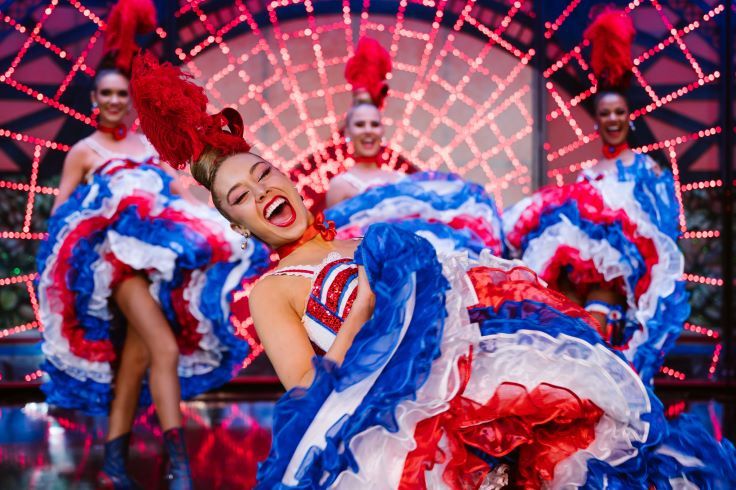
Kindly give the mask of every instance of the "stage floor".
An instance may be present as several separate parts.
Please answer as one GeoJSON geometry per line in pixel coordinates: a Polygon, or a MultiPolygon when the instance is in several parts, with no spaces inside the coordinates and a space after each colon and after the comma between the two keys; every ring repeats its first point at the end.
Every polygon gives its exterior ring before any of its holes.
{"type": "MultiPolygon", "coordinates": [[[[73,411],[52,409],[45,403],[34,402],[0,406],[0,490],[86,490],[96,488],[96,476],[102,462],[104,437],[107,425],[107,416],[89,416],[73,411]]],[[[256,395],[271,401],[250,400],[254,395],[216,393],[207,399],[183,403],[186,436],[196,488],[209,490],[250,489],[255,483],[257,463],[266,457],[269,449],[274,402],[277,392],[256,395]]],[[[148,490],[166,489],[162,479],[164,467],[161,433],[153,408],[139,411],[134,427],[129,467],[133,476],[148,490]]],[[[665,401],[665,413],[670,417],[686,412],[693,414],[716,437],[722,436],[724,419],[735,410],[731,402],[726,405],[712,401],[679,401],[675,398],[665,401]]]]}
{"type": "MultiPolygon", "coordinates": [[[[107,425],[107,416],[90,417],[74,411],[51,409],[44,403],[29,403],[22,406],[0,407],[0,490],[87,490],[96,488],[96,475],[102,463],[104,437],[107,425]]],[[[196,488],[214,490],[251,488],[255,482],[257,462],[266,458],[269,449],[273,401],[193,401],[185,404],[184,413],[186,436],[196,488]]],[[[167,488],[162,484],[163,466],[161,432],[152,408],[140,412],[137,416],[132,438],[129,467],[133,476],[148,490],[167,488]]]]}

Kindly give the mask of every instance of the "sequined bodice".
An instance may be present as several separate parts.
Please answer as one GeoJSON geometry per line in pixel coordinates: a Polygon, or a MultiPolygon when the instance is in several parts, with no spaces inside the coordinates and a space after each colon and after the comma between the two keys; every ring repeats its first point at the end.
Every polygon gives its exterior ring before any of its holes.
{"type": "Polygon", "coordinates": [[[357,294],[358,274],[358,267],[351,258],[345,258],[333,251],[318,265],[309,265],[287,266],[274,271],[268,274],[282,276],[287,275],[305,277],[311,280],[311,286],[302,321],[311,340],[324,351],[328,350],[341,326],[349,313],[357,294]]]}

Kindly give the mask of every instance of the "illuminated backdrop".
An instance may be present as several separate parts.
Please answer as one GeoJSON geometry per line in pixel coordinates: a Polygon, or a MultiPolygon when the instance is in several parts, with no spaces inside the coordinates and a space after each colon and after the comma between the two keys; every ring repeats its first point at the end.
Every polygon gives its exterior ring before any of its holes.
{"type": "MultiPolygon", "coordinates": [[[[374,36],[388,48],[395,62],[386,109],[387,145],[393,159],[401,157],[421,168],[451,170],[485,185],[504,208],[542,183],[566,183],[600,153],[590,114],[595,80],[586,62],[590,50],[581,35],[597,2],[582,0],[563,2],[433,0],[373,1],[272,1],[190,0],[177,2],[157,1],[162,26],[143,42],[155,52],[185,66],[205,87],[216,111],[227,105],[239,107],[248,121],[247,137],[264,156],[289,169],[310,159],[319,163],[317,177],[302,180],[301,185],[324,186],[327,171],[349,162],[328,159],[326,149],[340,144],[340,130],[350,91],[343,78],[344,65],[360,35],[374,36]]],[[[635,43],[635,77],[631,94],[636,146],[673,170],[685,211],[680,219],[694,309],[683,343],[662,373],[670,379],[718,379],[724,336],[722,314],[730,312],[722,294],[733,271],[724,265],[724,245],[730,247],[722,195],[732,187],[732,170],[725,169],[725,145],[734,141],[729,127],[726,84],[733,83],[733,72],[724,71],[729,38],[724,24],[733,16],[733,1],[647,1],[617,2],[630,11],[638,31],[635,43]]],[[[87,92],[100,55],[104,18],[112,2],[97,0],[8,1],[0,2],[0,237],[0,307],[2,311],[0,337],[31,349],[39,327],[32,284],[35,274],[32,256],[45,231],[45,222],[65,152],[94,126],[87,92]]],[[[0,367],[1,381],[35,381],[41,373],[27,362],[0,367]]]]}

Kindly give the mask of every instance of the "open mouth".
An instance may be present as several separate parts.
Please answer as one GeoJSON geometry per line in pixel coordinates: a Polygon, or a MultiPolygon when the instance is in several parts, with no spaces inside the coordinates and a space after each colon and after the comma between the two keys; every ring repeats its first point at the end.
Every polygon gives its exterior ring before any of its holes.
{"type": "Polygon", "coordinates": [[[376,137],[372,137],[366,137],[361,140],[361,144],[365,150],[373,150],[378,147],[379,141],[376,137]]]}
{"type": "Polygon", "coordinates": [[[606,126],[606,132],[610,134],[611,135],[615,136],[620,134],[623,128],[619,125],[613,125],[611,126],[606,126]]]}
{"type": "Polygon", "coordinates": [[[295,221],[296,215],[295,211],[287,199],[281,196],[275,196],[265,207],[263,213],[264,218],[270,223],[276,226],[283,227],[287,227],[295,221]]]}

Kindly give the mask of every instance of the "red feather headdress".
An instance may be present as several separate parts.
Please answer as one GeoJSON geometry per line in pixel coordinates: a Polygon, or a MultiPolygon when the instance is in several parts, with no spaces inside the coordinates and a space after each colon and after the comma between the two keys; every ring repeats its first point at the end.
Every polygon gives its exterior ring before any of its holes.
{"type": "Polygon", "coordinates": [[[187,164],[198,159],[206,148],[210,147],[215,149],[225,156],[249,151],[251,147],[243,138],[244,128],[242,117],[235,109],[228,108],[219,113],[212,115],[207,114],[206,109],[208,100],[202,88],[190,81],[192,77],[169,63],[160,64],[149,52],[135,57],[131,82],[131,90],[134,104],[137,110],[142,130],[159,154],[161,159],[177,169],[184,169],[187,164]]]}
{"type": "Polygon", "coordinates": [[[134,37],[138,34],[145,34],[155,30],[157,22],[155,6],[151,0],[119,0],[110,11],[104,37],[104,53],[114,55],[116,67],[124,73],[129,74],[132,66],[133,56],[139,50],[134,37]]]}
{"type": "Polygon", "coordinates": [[[374,104],[380,109],[388,93],[388,86],[385,79],[392,68],[390,56],[387,50],[382,47],[376,40],[368,37],[363,37],[359,41],[354,55],[348,60],[345,70],[345,78],[354,90],[361,89],[368,91],[374,104]]]}
{"type": "Polygon", "coordinates": [[[605,90],[625,91],[628,87],[633,66],[631,55],[631,47],[636,32],[629,16],[623,11],[609,7],[599,14],[585,32],[584,37],[591,42],[591,67],[599,82],[599,86],[605,90]]]}

